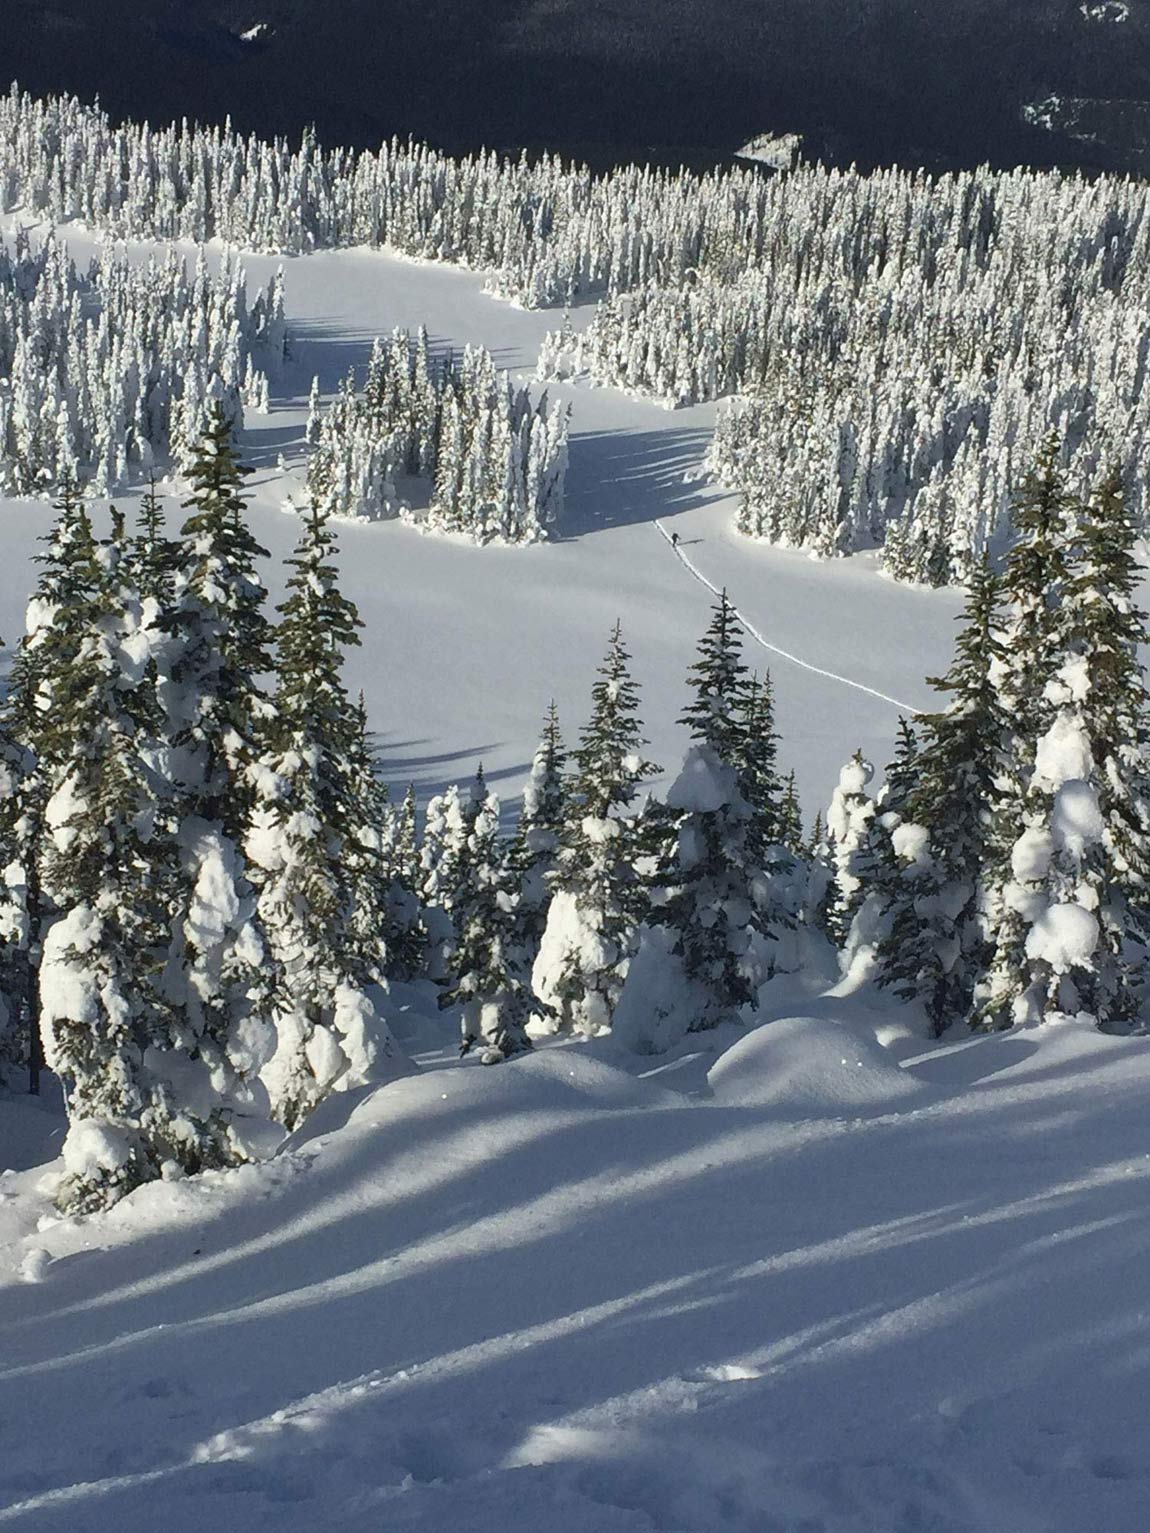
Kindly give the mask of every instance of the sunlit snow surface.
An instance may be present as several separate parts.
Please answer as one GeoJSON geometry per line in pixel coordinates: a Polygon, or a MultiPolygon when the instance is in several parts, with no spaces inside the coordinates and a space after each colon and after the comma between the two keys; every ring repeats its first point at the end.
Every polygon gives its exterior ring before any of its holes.
{"type": "MultiPolygon", "coordinates": [[[[413,778],[422,797],[473,771],[480,758],[502,797],[518,795],[552,695],[569,735],[581,724],[610,628],[618,616],[633,654],[653,756],[674,778],[686,743],[676,723],[686,698],[685,675],[714,597],[675,558],[653,523],[680,534],[682,550],[715,587],[724,587],[764,638],[818,668],[843,674],[892,697],[923,706],[937,700],[923,680],[948,664],[957,595],[898,587],[877,574],[868,556],[819,564],[801,553],[752,545],[732,529],[735,500],[689,474],[703,459],[715,407],[673,411],[610,391],[550,384],[550,391],[574,404],[567,522],[560,542],[524,549],[483,548],[433,538],[398,523],[344,526],[340,532],[344,583],[367,624],[347,672],[352,686],[364,689],[390,772],[400,786],[413,778]]],[[[287,493],[302,488],[302,428],[312,374],[333,391],[351,363],[365,363],[374,335],[426,323],[437,346],[485,343],[500,366],[531,375],[542,335],[561,321],[554,311],[527,314],[482,294],[482,277],[365,252],[326,252],[286,262],[287,302],[295,356],[268,418],[250,414],[246,444],[255,467],[253,524],[274,558],[265,568],[277,598],[298,523],[280,509],[287,493]],[[290,470],[286,478],[275,467],[282,452],[290,470]]],[[[749,663],[770,668],[776,683],[784,762],[797,768],[808,820],[826,804],[842,763],[859,747],[880,767],[891,756],[899,708],[798,668],[750,642],[749,663]]],[[[27,560],[50,518],[46,505],[7,506],[5,558],[0,569],[0,634],[10,643],[19,635],[34,569],[27,560]]],[[[266,282],[278,262],[249,256],[245,262],[251,284],[266,282]]],[[[69,230],[69,246],[84,260],[92,242],[69,230]]]]}
{"type": "MultiPolygon", "coordinates": [[[[287,1151],[266,1166],[146,1188],[98,1219],[54,1221],[40,1187],[62,1137],[53,1102],[0,1101],[0,1298],[0,1525],[65,1533],[305,1533],[418,1529],[423,1533],[1080,1533],[1150,1527],[1149,1425],[1150,1050],[1068,1026],[928,1050],[885,998],[822,995],[833,975],[766,994],[768,1026],[746,1035],[729,1028],[656,1061],[624,1056],[610,1040],[556,1045],[494,1069],[455,1063],[451,1024],[416,990],[396,994],[395,1034],[424,1067],[412,1077],[329,1101],[287,1151]]],[[[349,679],[364,689],[394,777],[428,792],[483,762],[513,802],[552,694],[573,732],[610,624],[623,617],[655,753],[673,778],[682,754],[683,675],[712,600],[653,527],[657,516],[770,643],[892,697],[930,703],[923,676],[946,668],[957,598],[883,582],[864,558],[829,564],[744,544],[730,529],[732,504],[683,476],[701,458],[710,417],[575,389],[569,520],[564,539],[548,548],[477,550],[390,524],[342,529],[344,581],[368,624],[349,679]]],[[[551,315],[525,315],[481,296],[479,277],[346,252],[287,263],[295,358],[271,417],[249,421],[258,535],[280,557],[297,530],[279,504],[299,483],[301,419],[312,371],[330,389],[382,329],[426,321],[437,344],[484,341],[507,367],[528,372],[551,315]]],[[[811,815],[856,747],[877,763],[890,756],[896,708],[774,656],[779,722],[811,815]]],[[[45,506],[10,505],[0,585],[0,632],[17,636],[45,506]]]]}

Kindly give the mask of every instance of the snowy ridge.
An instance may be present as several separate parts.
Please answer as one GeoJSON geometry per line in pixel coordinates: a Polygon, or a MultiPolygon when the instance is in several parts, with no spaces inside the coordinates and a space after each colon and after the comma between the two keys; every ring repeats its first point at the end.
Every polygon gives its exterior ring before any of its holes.
{"type": "MultiPolygon", "coordinates": [[[[840,674],[814,665],[791,652],[776,646],[766,639],[759,630],[737,607],[733,605],[732,610],[748,636],[764,649],[810,673],[839,683],[889,704],[907,716],[912,716],[919,711],[915,705],[903,702],[871,687],[840,674]]],[[[721,596],[721,590],[710,581],[672,539],[660,521],[656,520],[654,525],[689,573],[715,596],[721,596]]]]}

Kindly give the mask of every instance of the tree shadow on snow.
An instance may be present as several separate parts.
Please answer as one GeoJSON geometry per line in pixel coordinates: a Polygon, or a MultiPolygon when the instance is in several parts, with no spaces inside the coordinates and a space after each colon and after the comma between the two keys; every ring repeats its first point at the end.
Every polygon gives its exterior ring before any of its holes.
{"type": "MultiPolygon", "coordinates": [[[[391,329],[376,330],[336,325],[320,321],[304,321],[289,323],[289,356],[279,383],[294,388],[295,393],[287,396],[296,406],[307,402],[313,377],[318,377],[322,393],[328,397],[337,390],[350,370],[354,370],[357,387],[361,386],[374,342],[377,338],[386,341],[391,329]]],[[[437,362],[448,354],[461,355],[465,345],[453,337],[437,333],[428,327],[430,355],[437,362]]],[[[506,347],[488,347],[497,367],[505,370],[522,365],[519,350],[506,347]]],[[[277,398],[282,389],[276,387],[272,392],[277,398]]]]}
{"type": "MultiPolygon", "coordinates": [[[[421,810],[425,808],[428,800],[457,783],[466,794],[478,768],[492,752],[501,749],[501,741],[454,750],[420,754],[416,749],[427,742],[422,740],[380,741],[377,746],[376,761],[380,775],[389,784],[393,803],[399,803],[409,786],[414,787],[421,810]],[[453,771],[439,770],[453,766],[453,771]]],[[[484,775],[489,787],[496,789],[500,783],[510,780],[521,781],[530,768],[530,762],[521,762],[502,767],[484,767],[484,775]]],[[[501,802],[501,821],[506,830],[517,816],[520,794],[501,802]]]]}
{"type": "MultiPolygon", "coordinates": [[[[205,1197],[202,1220],[97,1253],[74,1275],[65,1261],[51,1283],[11,1292],[5,1353],[18,1367],[0,1385],[18,1393],[31,1430],[65,1398],[97,1400],[123,1442],[157,1430],[155,1398],[140,1399],[141,1381],[160,1379],[179,1399],[160,1424],[163,1457],[181,1491],[266,1492],[289,1467],[317,1494],[337,1497],[381,1484],[466,1478],[516,1455],[535,1431],[595,1410],[614,1426],[619,1402],[642,1395],[644,1432],[676,1432],[683,1399],[702,1401],[707,1441],[738,1440],[749,1418],[784,1435],[797,1414],[830,1454],[835,1444],[819,1413],[850,1415],[879,1376],[950,1391],[957,1374],[979,1387],[967,1353],[974,1314],[1003,1394],[1021,1372],[1144,1374],[1150,1323],[1140,1299],[1148,1215],[1142,1179],[1129,1176],[1129,1159],[1143,1144],[1140,1101],[1118,1098],[1104,1134],[1065,1161],[1045,1153],[1011,1156],[1009,1178],[989,1177],[987,1123],[979,1111],[940,1124],[912,1111],[873,1126],[842,1121],[781,1125],[762,1109],[660,1105],[592,1112],[554,1076],[524,1084],[515,1064],[482,1075],[484,1093],[441,1109],[438,1089],[413,1103],[364,1095],[372,1130],[332,1145],[267,1195],[217,1212],[205,1197]],[[242,1441],[235,1466],[193,1458],[206,1436],[275,1417],[286,1417],[242,1441]],[[205,1394],[205,1356],[248,1360],[205,1394]],[[1105,1272],[1107,1307],[1084,1301],[1105,1272]],[[293,1410],[308,1424],[303,1437],[291,1429],[293,1410]]],[[[68,1483],[101,1479],[100,1432],[66,1448],[68,1483]]],[[[1035,1119],[1081,1090],[1070,1077],[1019,1115],[1035,1119]]],[[[598,1454],[593,1433],[568,1443],[566,1462],[590,1464],[598,1454]]],[[[39,1484],[59,1484],[66,1462],[47,1450],[39,1484]]],[[[140,1492],[110,1485],[104,1511],[140,1492]]]]}
{"type": "Polygon", "coordinates": [[[558,529],[559,539],[573,538],[614,527],[637,524],[688,511],[710,504],[726,494],[698,472],[711,437],[708,429],[684,427],[662,431],[606,431],[578,433],[578,400],[575,401],[564,516],[558,529]]]}

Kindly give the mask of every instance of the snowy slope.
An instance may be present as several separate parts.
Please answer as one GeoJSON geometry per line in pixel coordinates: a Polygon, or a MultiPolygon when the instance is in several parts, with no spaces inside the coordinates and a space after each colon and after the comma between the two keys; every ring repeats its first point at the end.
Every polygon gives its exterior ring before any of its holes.
{"type": "MultiPolygon", "coordinates": [[[[654,521],[681,535],[684,553],[716,588],[723,586],[765,638],[817,667],[838,672],[914,707],[932,702],[923,678],[946,667],[956,595],[897,586],[876,575],[868,558],[817,565],[801,554],[756,547],[733,532],[733,501],[703,481],[683,482],[703,457],[714,415],[711,405],[676,412],[611,391],[550,385],[574,404],[565,540],[542,548],[482,549],[431,539],[397,523],[346,526],[341,532],[345,584],[366,622],[363,650],[352,657],[348,678],[365,691],[391,774],[401,786],[413,778],[423,795],[472,772],[481,758],[501,795],[517,795],[548,701],[555,696],[568,734],[581,722],[609,628],[621,616],[644,694],[644,714],[657,759],[673,777],[685,742],[675,723],[685,698],[684,677],[713,598],[672,555],[654,521]]],[[[395,325],[427,324],[436,345],[486,344],[501,366],[531,375],[542,335],[558,322],[554,312],[524,313],[483,295],[479,276],[396,260],[375,252],[330,252],[287,262],[286,276],[295,357],[268,418],[250,415],[246,445],[257,468],[255,525],[277,561],[292,548],[297,524],[280,510],[287,491],[299,484],[306,397],[313,373],[331,391],[352,363],[366,363],[371,340],[395,325]],[[281,451],[295,473],[276,472],[281,451]]],[[[859,746],[881,766],[890,756],[899,708],[797,667],[751,644],[748,658],[773,670],[786,763],[796,766],[808,819],[826,803],[842,762],[859,746]]],[[[27,559],[49,519],[46,506],[4,506],[5,558],[0,574],[0,632],[10,643],[22,632],[24,603],[35,572],[27,559]]],[[[245,262],[252,284],[267,281],[277,262],[251,257],[245,262]]],[[[71,250],[83,257],[91,244],[69,229],[71,250]]],[[[266,570],[273,590],[281,586],[278,562],[266,570]]]]}
{"type": "MultiPolygon", "coordinates": [[[[748,1533],[1079,1533],[1087,1527],[1134,1533],[1150,1520],[1145,1283],[1150,1168],[1145,1129],[1150,1063],[1143,1044],[1068,1031],[987,1039],[900,1065],[869,1036],[859,1006],[819,1001],[814,1019],[759,1028],[704,1074],[708,1059],[680,1058],[645,1080],[621,1072],[606,1046],[563,1045],[493,1071],[457,1065],[326,1105],[304,1142],[266,1167],[143,1189],[103,1218],[56,1223],[6,1247],[0,1261],[0,1409],[5,1425],[0,1524],[60,1533],[421,1529],[425,1533],[647,1533],[654,1529],[748,1533]]],[[[8,1210],[24,1209],[32,1175],[5,1178],[8,1210]]]]}

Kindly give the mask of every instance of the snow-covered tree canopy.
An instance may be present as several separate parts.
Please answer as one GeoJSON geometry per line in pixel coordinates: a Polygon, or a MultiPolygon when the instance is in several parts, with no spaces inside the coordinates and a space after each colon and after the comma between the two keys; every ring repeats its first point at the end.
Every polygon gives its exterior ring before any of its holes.
{"type": "Polygon", "coordinates": [[[566,468],[569,411],[544,399],[535,404],[526,390],[514,387],[483,347],[467,347],[461,356],[431,357],[424,329],[414,339],[403,329],[374,344],[363,391],[356,393],[353,369],[348,375],[326,414],[319,414],[318,387],[314,387],[307,436],[314,448],[307,475],[311,504],[329,515],[373,520],[402,514],[431,529],[466,534],[481,544],[496,540],[514,543],[540,542],[561,515],[566,468]],[[430,481],[430,505],[414,513],[400,498],[396,483],[403,479],[430,481]]]}
{"type": "Polygon", "coordinates": [[[1036,177],[1021,179],[1008,199],[1005,178],[987,178],[985,228],[949,201],[958,187],[945,181],[922,203],[895,176],[869,182],[870,233],[850,221],[851,198],[779,235],[764,266],[731,281],[710,272],[683,289],[654,285],[602,304],[585,334],[549,336],[540,361],[541,377],[580,374],[681,405],[737,395],[720,416],[707,463],[720,482],[743,493],[739,529],[754,537],[831,556],[883,544],[883,565],[893,577],[938,585],[967,579],[990,541],[1008,530],[1012,489],[1046,433],[1058,431],[1065,463],[1086,479],[1120,452],[1135,515],[1145,527],[1150,510],[1138,469],[1150,431],[1150,396],[1141,340],[1150,325],[1150,248],[1140,231],[1143,211],[1114,188],[1087,200],[1079,183],[1036,177]],[[897,247],[875,236],[874,220],[902,229],[897,247]],[[1097,199],[1108,204],[1107,223],[1097,227],[1097,199]]]}
{"type": "Polygon", "coordinates": [[[62,244],[50,236],[34,253],[22,233],[11,250],[0,241],[0,491],[13,494],[49,493],[74,478],[102,494],[125,485],[134,471],[145,476],[155,461],[172,455],[185,467],[215,402],[223,404],[230,422],[242,419],[243,406],[266,407],[268,374],[283,358],[284,342],[282,281],[249,303],[243,269],[229,257],[214,277],[201,256],[191,272],[175,250],[136,265],[115,250],[100,254],[81,275],[62,244]]]}
{"type": "MultiPolygon", "coordinates": [[[[771,178],[748,168],[700,176],[626,166],[601,177],[552,157],[511,160],[487,153],[456,160],[422,145],[392,141],[373,153],[322,149],[308,133],[298,146],[241,136],[226,128],[120,126],[71,97],[37,101],[16,89],[0,100],[0,211],[28,210],[59,224],[73,218],[122,238],[210,240],[274,252],[366,244],[488,272],[488,290],[526,307],[567,303],[577,294],[606,297],[588,333],[551,336],[540,362],[544,377],[578,371],[679,404],[737,394],[710,454],[714,473],[745,496],[740,522],[745,533],[831,555],[881,543],[889,574],[936,584],[967,578],[993,534],[1005,529],[1011,490],[1045,432],[1055,428],[1085,482],[1120,451],[1133,515],[1145,526],[1144,488],[1134,474],[1148,433],[1143,339],[1150,324],[1150,230],[1146,186],[1123,180],[988,169],[937,177],[897,169],[862,174],[807,165],[771,178]]],[[[353,507],[387,502],[387,474],[358,462],[341,494],[353,507]]],[[[464,425],[442,422],[456,453],[464,425]]]]}

